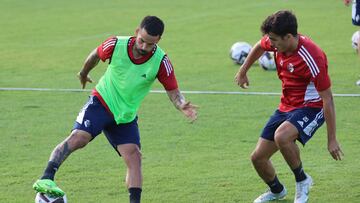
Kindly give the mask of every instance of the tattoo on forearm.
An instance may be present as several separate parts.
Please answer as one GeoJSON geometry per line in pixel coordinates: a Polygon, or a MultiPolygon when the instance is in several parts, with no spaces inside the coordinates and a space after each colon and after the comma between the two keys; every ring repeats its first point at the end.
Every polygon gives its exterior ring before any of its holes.
{"type": "Polygon", "coordinates": [[[55,148],[51,155],[50,160],[54,162],[60,166],[65,159],[71,154],[71,151],[69,147],[69,145],[66,140],[64,143],[62,143],[55,148]]]}
{"type": "Polygon", "coordinates": [[[98,56],[96,55],[98,54],[92,54],[90,60],[90,64],[91,62],[92,66],[96,66],[99,62],[100,60],[98,56]]]}
{"type": "Polygon", "coordinates": [[[184,97],[180,92],[176,92],[173,96],[172,102],[173,102],[177,109],[178,108],[179,110],[181,103],[182,105],[185,101],[185,98],[184,97]]]}
{"type": "Polygon", "coordinates": [[[96,50],[93,50],[89,55],[85,61],[85,64],[83,70],[86,74],[87,75],[90,71],[92,69],[99,63],[100,59],[97,54],[96,50]]]}

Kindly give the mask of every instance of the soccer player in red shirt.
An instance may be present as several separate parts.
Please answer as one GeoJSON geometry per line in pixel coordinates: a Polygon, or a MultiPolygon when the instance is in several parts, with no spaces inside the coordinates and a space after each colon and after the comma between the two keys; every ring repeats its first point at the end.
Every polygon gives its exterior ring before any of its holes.
{"type": "Polygon", "coordinates": [[[273,51],[276,64],[278,76],[282,83],[282,94],[280,104],[278,108],[270,118],[264,128],[256,146],[251,156],[251,160],[258,174],[269,187],[268,191],[258,197],[254,202],[266,202],[284,198],[287,193],[286,187],[280,183],[270,159],[273,154],[279,150],[294,174],[296,181],[296,192],[294,202],[298,203],[303,202],[307,202],[309,190],[313,182],[311,176],[304,172],[301,161],[299,149],[295,141],[297,140],[304,145],[313,136],[315,132],[325,121],[327,126],[328,142],[328,149],[334,160],[341,160],[341,155],[343,155],[336,137],[335,111],[327,63],[326,55],[314,42],[304,35],[297,33],[297,22],[296,17],[291,11],[283,10],[275,13],[267,17],[263,23],[261,29],[264,35],[260,41],[256,43],[236,75],[235,80],[238,85],[243,88],[247,88],[249,84],[247,73],[253,63],[266,51],[273,51]]]}

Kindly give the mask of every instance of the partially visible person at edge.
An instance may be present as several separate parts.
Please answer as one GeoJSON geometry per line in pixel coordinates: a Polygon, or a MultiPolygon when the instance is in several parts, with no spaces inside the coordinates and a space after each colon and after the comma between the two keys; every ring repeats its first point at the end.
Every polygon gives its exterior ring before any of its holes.
{"type": "Polygon", "coordinates": [[[266,202],[285,198],[287,191],[285,187],[278,178],[275,170],[270,160],[273,154],[279,150],[295,176],[296,186],[296,191],[294,202],[299,203],[307,202],[310,187],[313,183],[312,177],[304,171],[298,146],[295,141],[297,140],[304,145],[312,138],[316,130],[326,121],[328,140],[328,150],[333,159],[337,160],[341,160],[342,152],[336,137],[335,111],[329,75],[326,55],[311,39],[297,32],[297,20],[295,15],[291,11],[281,10],[267,17],[261,26],[261,30],[264,35],[259,42],[256,43],[236,75],[235,78],[236,83],[242,88],[247,88],[249,84],[247,73],[254,62],[266,51],[274,52],[278,76],[282,83],[282,92],[281,101],[278,108],[270,118],[263,130],[256,146],[251,156],[252,163],[258,174],[269,187],[269,190],[254,200],[255,203],[266,202]]]}
{"type": "Polygon", "coordinates": [[[66,193],[54,183],[54,176],[60,166],[71,153],[78,149],[84,147],[98,135],[103,132],[112,146],[123,159],[127,166],[126,183],[129,192],[130,203],[140,203],[143,180],[141,166],[140,136],[137,121],[137,111],[144,98],[149,92],[156,77],[164,87],[171,101],[175,107],[193,122],[197,117],[196,106],[186,100],[179,90],[171,60],[158,45],[164,30],[164,22],[156,16],[146,16],[142,21],[132,37],[121,36],[109,38],[91,52],[87,58],[82,70],[77,74],[83,89],[87,82],[92,82],[89,73],[100,61],[109,61],[108,68],[94,89],[88,101],[78,115],[71,134],[53,150],[45,170],[41,178],[34,183],[33,187],[36,191],[53,196],[62,196],[66,193]]]}
{"type": "MultiPolygon", "coordinates": [[[[356,26],[360,26],[360,0],[353,0],[352,9],[352,24],[356,26]]],[[[356,39],[358,39],[357,44],[357,52],[360,58],[360,36],[356,39]]],[[[348,7],[352,0],[343,0],[344,4],[348,7]]],[[[356,83],[356,85],[360,86],[360,78],[356,83]]],[[[359,33],[360,31],[360,30],[358,31],[359,33]]]]}

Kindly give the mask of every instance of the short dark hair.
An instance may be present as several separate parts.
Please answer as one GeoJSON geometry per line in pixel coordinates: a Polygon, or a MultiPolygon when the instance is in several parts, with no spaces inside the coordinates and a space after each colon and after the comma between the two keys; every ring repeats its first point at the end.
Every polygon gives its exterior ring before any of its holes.
{"type": "Polygon", "coordinates": [[[154,36],[160,36],[160,38],[163,33],[164,29],[164,25],[163,21],[159,18],[155,16],[148,16],[144,17],[140,25],[140,28],[144,28],[147,32],[149,35],[154,36]]]}
{"type": "Polygon", "coordinates": [[[263,34],[268,34],[271,32],[282,37],[290,33],[294,36],[297,36],[297,26],[298,28],[296,16],[290,11],[286,10],[281,10],[267,17],[263,23],[261,27],[261,30],[263,34]]]}

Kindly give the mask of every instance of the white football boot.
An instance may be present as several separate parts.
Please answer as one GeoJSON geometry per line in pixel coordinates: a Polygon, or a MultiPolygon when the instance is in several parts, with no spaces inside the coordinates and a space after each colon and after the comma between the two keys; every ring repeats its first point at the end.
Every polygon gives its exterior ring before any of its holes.
{"type": "Polygon", "coordinates": [[[284,199],[287,194],[287,191],[285,187],[284,188],[280,193],[275,193],[271,192],[271,190],[270,189],[264,193],[254,200],[254,203],[260,203],[272,201],[276,200],[280,200],[284,199]]]}
{"type": "Polygon", "coordinates": [[[296,182],[296,191],[295,196],[294,203],[305,203],[307,202],[309,198],[309,194],[311,186],[313,185],[313,181],[311,177],[307,173],[306,175],[306,179],[300,182],[296,182]]]}

